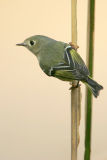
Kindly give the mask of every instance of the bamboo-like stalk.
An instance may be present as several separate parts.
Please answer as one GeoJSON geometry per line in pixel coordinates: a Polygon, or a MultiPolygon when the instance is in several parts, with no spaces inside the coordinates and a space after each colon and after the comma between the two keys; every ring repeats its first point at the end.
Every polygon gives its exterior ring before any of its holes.
{"type": "MultiPolygon", "coordinates": [[[[77,160],[77,147],[79,143],[79,131],[80,115],[80,87],[76,88],[73,88],[71,91],[71,160],[77,160]]],[[[72,43],[76,45],[77,45],[77,0],[71,0],[71,8],[72,14],[71,12],[72,18],[72,43]]],[[[72,84],[72,86],[75,86],[77,83],[77,81],[73,81],[72,84]]]]}
{"type": "MultiPolygon", "coordinates": [[[[88,3],[88,15],[87,32],[87,65],[89,69],[90,73],[91,78],[93,75],[93,64],[94,48],[94,24],[95,20],[94,16],[95,12],[95,0],[89,0],[88,3]]],[[[85,124],[85,147],[84,160],[90,160],[91,146],[91,132],[92,116],[92,95],[90,91],[88,90],[90,89],[86,89],[86,107],[85,124]]]]}

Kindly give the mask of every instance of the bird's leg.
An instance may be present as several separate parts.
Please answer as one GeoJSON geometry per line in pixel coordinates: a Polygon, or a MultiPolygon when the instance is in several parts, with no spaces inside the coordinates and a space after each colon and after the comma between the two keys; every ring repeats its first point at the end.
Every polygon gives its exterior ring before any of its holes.
{"type": "Polygon", "coordinates": [[[71,42],[69,42],[70,46],[74,49],[76,50],[80,47],[79,46],[71,42]]]}
{"type": "Polygon", "coordinates": [[[75,86],[73,83],[72,87],[69,88],[69,90],[80,87],[81,85],[80,83],[79,85],[79,80],[75,86]]]}

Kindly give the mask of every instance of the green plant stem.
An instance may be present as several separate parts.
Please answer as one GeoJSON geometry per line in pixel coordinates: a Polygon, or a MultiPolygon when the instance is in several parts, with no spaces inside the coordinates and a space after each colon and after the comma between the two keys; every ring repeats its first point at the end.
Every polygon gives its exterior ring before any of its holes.
{"type": "MultiPolygon", "coordinates": [[[[94,48],[94,24],[95,20],[94,16],[95,12],[95,0],[89,0],[88,3],[88,15],[87,32],[87,65],[89,69],[90,73],[91,78],[93,75],[93,64],[94,48]]],[[[85,147],[84,160],[90,160],[91,148],[91,130],[92,126],[91,128],[92,120],[92,95],[89,89],[86,89],[86,107],[85,124],[85,147]]]]}

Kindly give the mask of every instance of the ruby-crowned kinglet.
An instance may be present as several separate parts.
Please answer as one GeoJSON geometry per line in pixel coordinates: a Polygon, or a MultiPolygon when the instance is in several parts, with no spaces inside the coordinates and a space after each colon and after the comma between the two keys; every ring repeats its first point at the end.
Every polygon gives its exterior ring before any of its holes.
{"type": "Polygon", "coordinates": [[[104,88],[100,85],[89,76],[89,72],[84,62],[73,46],[67,43],[61,42],[62,41],[57,41],[48,37],[40,35],[35,35],[37,36],[33,36],[26,39],[23,43],[17,44],[19,46],[23,46],[25,47],[33,53],[37,58],[39,62],[39,64],[41,68],[48,76],[52,76],[65,81],[69,81],[69,82],[73,80],[81,81],[87,85],[92,92],[95,97],[96,97],[99,95],[99,91],[104,88]]]}

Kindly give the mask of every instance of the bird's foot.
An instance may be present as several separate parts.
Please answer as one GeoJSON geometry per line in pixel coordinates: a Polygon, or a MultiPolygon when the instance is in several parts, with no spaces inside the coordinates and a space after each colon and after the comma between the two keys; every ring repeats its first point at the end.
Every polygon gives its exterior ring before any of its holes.
{"type": "Polygon", "coordinates": [[[70,46],[74,49],[76,50],[80,47],[79,46],[71,42],[69,42],[70,46]]]}
{"type": "Polygon", "coordinates": [[[77,88],[81,86],[81,84],[79,84],[79,81],[76,85],[74,84],[68,89],[71,90],[77,88]]]}

